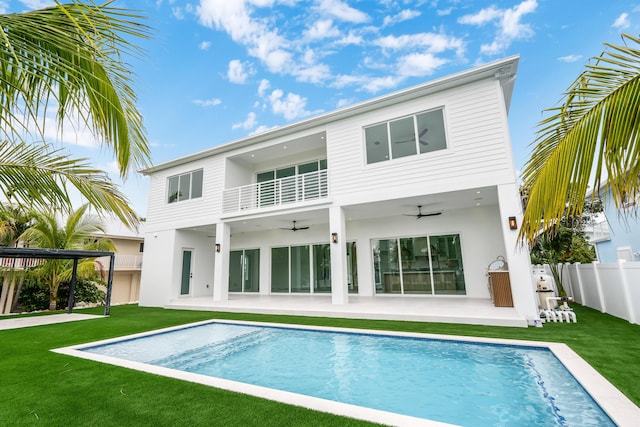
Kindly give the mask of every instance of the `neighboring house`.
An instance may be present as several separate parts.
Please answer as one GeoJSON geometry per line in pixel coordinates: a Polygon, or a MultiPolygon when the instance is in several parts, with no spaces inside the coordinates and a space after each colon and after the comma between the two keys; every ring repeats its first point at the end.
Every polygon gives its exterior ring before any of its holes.
{"type": "MultiPolygon", "coordinates": [[[[144,247],[144,241],[143,232],[144,222],[139,226],[139,230],[131,230],[118,221],[113,221],[106,224],[105,233],[97,235],[95,237],[107,238],[111,240],[115,246],[115,255],[114,272],[112,285],[111,304],[121,304],[137,302],[139,298],[142,264],[142,258],[144,247]]],[[[100,270],[104,280],[107,280],[109,268],[109,257],[96,258],[96,267],[100,270]]]]}
{"type": "Polygon", "coordinates": [[[512,57],[226,144],[154,166],[143,172],[151,177],[145,233],[145,256],[140,293],[141,306],[169,306],[176,302],[205,301],[212,310],[230,300],[254,298],[257,305],[267,306],[280,298],[302,308],[324,294],[333,306],[343,306],[362,298],[383,302],[390,296],[414,302],[483,301],[496,313],[487,284],[487,265],[500,255],[508,262],[513,304],[519,316],[531,323],[538,318],[528,250],[517,247],[517,229],[510,229],[510,216],[519,224],[522,216],[507,117],[519,57],[512,57]]]}
{"type": "Polygon", "coordinates": [[[600,237],[596,236],[590,241],[595,244],[598,260],[603,263],[614,262],[618,260],[635,261],[640,261],[640,220],[637,215],[636,210],[640,201],[639,199],[630,200],[623,204],[622,209],[618,210],[609,191],[603,198],[603,205],[604,217],[602,221],[594,226],[594,230],[607,230],[600,237]]]}

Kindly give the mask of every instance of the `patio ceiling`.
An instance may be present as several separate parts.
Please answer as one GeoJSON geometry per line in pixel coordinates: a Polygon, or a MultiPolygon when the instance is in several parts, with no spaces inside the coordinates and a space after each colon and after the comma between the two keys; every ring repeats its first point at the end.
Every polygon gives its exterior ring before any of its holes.
{"type": "MultiPolygon", "coordinates": [[[[444,212],[461,209],[470,209],[485,206],[495,206],[498,202],[497,193],[495,187],[483,187],[459,191],[368,203],[357,204],[344,207],[347,222],[377,218],[388,218],[399,217],[403,215],[417,214],[418,210],[417,206],[421,204],[423,213],[438,212],[444,212]]],[[[231,234],[237,233],[258,232],[292,227],[294,219],[297,226],[326,226],[329,221],[329,213],[327,205],[321,205],[277,210],[272,212],[239,218],[228,222],[231,227],[231,234]]],[[[210,236],[215,236],[215,224],[205,226],[190,228],[188,230],[204,233],[210,236]]],[[[411,216],[406,218],[412,220],[411,216]]]]}

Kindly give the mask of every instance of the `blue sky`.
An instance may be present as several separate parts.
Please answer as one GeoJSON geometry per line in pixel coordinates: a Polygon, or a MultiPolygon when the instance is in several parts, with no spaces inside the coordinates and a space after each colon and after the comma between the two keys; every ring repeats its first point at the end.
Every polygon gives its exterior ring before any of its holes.
{"type": "MultiPolygon", "coordinates": [[[[117,0],[114,5],[138,9],[147,15],[154,37],[142,44],[147,52],[144,60],[133,60],[140,109],[143,113],[155,164],[280,126],[516,54],[521,56],[509,117],[516,168],[520,169],[528,159],[536,125],[543,116],[542,110],[554,106],[591,57],[601,53],[604,42],[620,43],[620,33],[640,34],[640,2],[588,0],[518,0],[512,1],[434,0],[416,1],[394,0],[379,1],[351,0],[117,0]]],[[[64,143],[77,155],[91,158],[104,169],[114,170],[112,159],[89,138],[64,137],[64,143]]],[[[146,215],[148,179],[132,175],[122,188],[140,215],[146,215]]],[[[53,2],[41,0],[0,1],[0,10],[17,11],[46,6],[53,2]]]]}

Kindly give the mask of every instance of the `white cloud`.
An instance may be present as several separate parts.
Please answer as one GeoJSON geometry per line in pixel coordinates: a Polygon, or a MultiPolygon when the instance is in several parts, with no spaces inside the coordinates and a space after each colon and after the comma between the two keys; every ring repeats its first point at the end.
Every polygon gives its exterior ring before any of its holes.
{"type": "Polygon", "coordinates": [[[296,76],[297,80],[302,82],[317,83],[323,82],[331,77],[330,68],[325,64],[317,64],[297,68],[293,73],[296,76]]]}
{"type": "Polygon", "coordinates": [[[211,42],[209,41],[202,41],[199,45],[199,49],[202,50],[208,50],[211,46],[211,42]]]}
{"type": "Polygon", "coordinates": [[[377,77],[349,75],[338,75],[334,81],[333,86],[338,88],[342,88],[348,86],[357,86],[366,91],[371,93],[375,93],[385,89],[389,89],[394,88],[406,78],[402,76],[391,76],[377,77]]]}
{"type": "Polygon", "coordinates": [[[207,27],[226,31],[235,42],[245,46],[250,54],[264,62],[271,72],[282,72],[292,66],[293,60],[291,53],[285,50],[290,46],[287,40],[280,36],[277,29],[271,30],[268,26],[268,20],[255,19],[251,17],[252,6],[263,7],[272,5],[274,1],[260,0],[253,0],[249,1],[241,0],[201,0],[195,11],[201,24],[207,27]]]}
{"type": "Polygon", "coordinates": [[[558,58],[559,61],[570,63],[575,62],[581,59],[582,57],[581,55],[571,54],[569,55],[563,56],[558,58]]]}
{"type": "Polygon", "coordinates": [[[475,14],[464,15],[458,19],[458,23],[465,24],[480,26],[497,19],[503,15],[503,10],[497,9],[494,5],[489,7],[481,10],[475,14]]]}
{"type": "Polygon", "coordinates": [[[262,79],[259,85],[258,91],[258,95],[261,97],[263,97],[267,89],[268,90],[270,87],[270,82],[266,79],[262,79]]]}
{"type": "Polygon", "coordinates": [[[489,7],[481,10],[475,14],[464,15],[458,19],[458,23],[479,26],[483,26],[492,22],[497,28],[497,33],[495,38],[490,44],[481,44],[481,52],[485,54],[492,55],[500,53],[508,48],[514,40],[521,39],[525,39],[533,35],[533,31],[530,25],[521,23],[523,17],[528,14],[533,13],[537,7],[537,0],[525,0],[510,9],[499,9],[494,6],[489,7]]]}
{"type": "Polygon", "coordinates": [[[287,120],[291,120],[307,116],[311,114],[310,112],[306,110],[307,99],[293,93],[288,93],[285,97],[283,91],[279,89],[275,89],[268,98],[271,105],[272,112],[275,114],[281,114],[287,120]]]}
{"type": "Polygon", "coordinates": [[[315,21],[314,25],[309,28],[304,32],[304,36],[309,39],[314,40],[318,40],[328,38],[334,38],[340,36],[340,32],[333,24],[333,20],[329,19],[315,21]]]}
{"type": "Polygon", "coordinates": [[[422,54],[412,54],[401,57],[398,61],[397,67],[399,76],[416,77],[426,76],[433,74],[436,69],[448,62],[444,59],[436,57],[430,53],[426,53],[422,54]]]}
{"type": "Polygon", "coordinates": [[[463,40],[455,37],[450,37],[445,35],[432,33],[419,33],[419,34],[395,36],[392,35],[379,38],[373,41],[374,45],[381,47],[385,49],[396,50],[426,46],[430,52],[439,53],[448,50],[455,50],[460,54],[464,51],[465,45],[463,40]]]}
{"type": "Polygon", "coordinates": [[[0,1],[0,14],[4,14],[8,13],[9,5],[6,1],[0,1]]]}
{"type": "Polygon", "coordinates": [[[337,103],[336,104],[336,108],[341,108],[349,105],[353,103],[353,100],[351,99],[339,99],[337,103]]]}
{"type": "Polygon", "coordinates": [[[612,26],[615,28],[622,29],[626,29],[630,27],[630,25],[629,14],[625,12],[620,15],[615,21],[612,26]]]}
{"type": "Polygon", "coordinates": [[[436,12],[438,16],[447,16],[451,14],[454,8],[450,7],[446,9],[437,10],[437,12],[436,12]]]}
{"type": "Polygon", "coordinates": [[[211,98],[213,99],[206,100],[202,100],[198,99],[194,100],[193,101],[194,104],[202,107],[210,107],[215,106],[221,104],[221,100],[217,98],[211,98]]]}
{"type": "Polygon", "coordinates": [[[244,84],[249,75],[254,73],[249,65],[245,65],[239,60],[231,60],[228,65],[227,76],[230,82],[238,84],[244,84]]]}
{"type": "Polygon", "coordinates": [[[383,27],[393,25],[405,21],[412,19],[421,15],[420,11],[406,9],[393,16],[386,16],[383,21],[383,27]]]}
{"type": "Polygon", "coordinates": [[[242,122],[231,125],[233,130],[241,128],[246,130],[253,129],[257,124],[256,115],[254,112],[250,112],[248,115],[246,120],[242,122]]]}
{"type": "Polygon", "coordinates": [[[351,30],[348,34],[337,41],[337,44],[342,45],[359,45],[363,44],[363,40],[362,36],[356,35],[351,30]]]}
{"type": "Polygon", "coordinates": [[[274,129],[278,127],[277,125],[269,127],[270,126],[260,125],[262,126],[258,126],[254,131],[249,134],[252,135],[253,135],[265,132],[269,130],[274,129]]]}
{"type": "Polygon", "coordinates": [[[320,0],[317,9],[326,14],[342,21],[354,23],[364,23],[369,21],[370,17],[365,13],[351,7],[341,0],[320,0]]]}

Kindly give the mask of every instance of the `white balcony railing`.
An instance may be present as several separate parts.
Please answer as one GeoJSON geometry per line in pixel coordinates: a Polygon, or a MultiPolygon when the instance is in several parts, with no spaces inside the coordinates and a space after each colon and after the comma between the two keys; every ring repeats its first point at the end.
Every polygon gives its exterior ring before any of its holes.
{"type": "MultiPolygon", "coordinates": [[[[142,255],[130,255],[116,254],[114,262],[114,270],[134,270],[142,268],[142,255]]],[[[100,257],[95,259],[95,263],[100,264],[100,269],[107,270],[109,269],[110,257],[100,257]]]]}
{"type": "Polygon", "coordinates": [[[276,206],[319,199],[328,197],[327,178],[327,170],[312,172],[273,180],[224,190],[223,195],[223,213],[230,213],[276,206]]]}
{"type": "Polygon", "coordinates": [[[45,259],[25,258],[0,258],[0,267],[11,269],[22,269],[34,267],[44,264],[45,259]]]}

